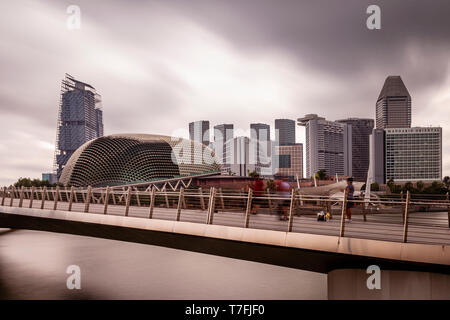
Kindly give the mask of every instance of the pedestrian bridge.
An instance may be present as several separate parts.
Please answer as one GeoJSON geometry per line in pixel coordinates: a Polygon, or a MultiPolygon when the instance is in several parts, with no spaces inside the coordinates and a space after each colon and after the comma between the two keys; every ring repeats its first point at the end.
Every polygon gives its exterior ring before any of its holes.
{"type": "Polygon", "coordinates": [[[276,193],[255,197],[250,192],[223,192],[219,189],[204,190],[198,189],[172,191],[134,190],[130,187],[124,190],[94,189],[5,189],[1,192],[0,227],[38,230],[64,233],[142,243],[277,265],[328,274],[328,284],[329,298],[439,298],[450,299],[450,239],[448,199],[418,199],[409,194],[404,198],[381,200],[358,200],[352,223],[346,223],[343,214],[346,204],[345,195],[341,202],[327,197],[307,196],[292,191],[288,208],[279,207],[277,202],[287,200],[276,193]],[[372,264],[381,267],[385,290],[369,290],[366,286],[366,268],[372,264]],[[317,221],[315,212],[323,208],[333,213],[331,221],[317,221]],[[251,214],[252,204],[256,197],[260,206],[258,214],[251,214]],[[279,220],[282,215],[287,215],[288,220],[279,220]]]}

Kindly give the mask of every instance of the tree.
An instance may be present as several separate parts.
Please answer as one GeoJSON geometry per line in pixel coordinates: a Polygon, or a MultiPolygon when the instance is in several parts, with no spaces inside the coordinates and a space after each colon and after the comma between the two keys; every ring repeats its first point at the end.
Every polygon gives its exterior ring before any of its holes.
{"type": "Polygon", "coordinates": [[[395,185],[394,181],[393,179],[389,179],[387,183],[388,188],[389,188],[391,193],[394,193],[395,185]]]}
{"type": "Polygon", "coordinates": [[[423,181],[417,181],[416,186],[416,187],[419,192],[423,192],[424,186],[424,185],[423,181]]]}
{"type": "Polygon", "coordinates": [[[378,191],[380,190],[379,185],[377,182],[373,182],[371,185],[371,191],[378,191]]]}
{"type": "Polygon", "coordinates": [[[16,183],[14,183],[14,187],[19,188],[23,186],[24,187],[28,188],[33,186],[38,187],[45,187],[43,186],[50,187],[55,187],[58,185],[62,186],[61,185],[61,184],[56,183],[54,184],[50,184],[49,181],[45,180],[35,179],[31,180],[30,178],[24,178],[20,177],[16,183]]]}
{"type": "Polygon", "coordinates": [[[402,191],[406,193],[408,190],[411,193],[416,193],[416,189],[414,187],[413,183],[408,181],[409,182],[406,182],[402,189],[402,191]]]}
{"type": "Polygon", "coordinates": [[[248,171],[248,176],[252,178],[257,178],[259,177],[259,173],[255,170],[251,171],[252,172],[248,171]]]}
{"type": "Polygon", "coordinates": [[[447,189],[447,190],[450,189],[450,177],[448,176],[446,176],[443,178],[443,182],[447,189]]]}
{"type": "Polygon", "coordinates": [[[325,169],[320,169],[322,170],[317,171],[315,175],[316,179],[321,180],[325,180],[327,176],[326,171],[325,169]]]}

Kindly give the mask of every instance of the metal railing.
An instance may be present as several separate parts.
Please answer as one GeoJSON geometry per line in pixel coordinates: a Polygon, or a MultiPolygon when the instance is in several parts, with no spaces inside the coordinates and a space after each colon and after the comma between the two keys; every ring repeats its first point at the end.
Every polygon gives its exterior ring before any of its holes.
{"type": "MultiPolygon", "coordinates": [[[[184,216],[187,220],[200,223],[233,225],[248,228],[260,228],[274,230],[283,230],[287,232],[308,232],[322,234],[336,234],[340,237],[346,236],[346,222],[345,218],[348,201],[353,202],[353,215],[362,216],[362,223],[368,235],[372,229],[380,233],[371,235],[380,238],[385,230],[391,230],[389,225],[397,225],[402,228],[401,241],[408,242],[408,228],[412,225],[418,227],[445,230],[441,238],[450,243],[450,206],[449,195],[415,195],[410,193],[367,199],[356,199],[348,200],[347,191],[339,198],[331,196],[305,195],[293,188],[289,194],[272,193],[268,190],[262,194],[256,194],[251,190],[225,190],[213,187],[209,189],[196,188],[186,189],[182,187],[175,191],[153,187],[149,190],[141,190],[137,187],[131,186],[119,190],[108,187],[104,188],[68,188],[59,186],[55,188],[27,188],[3,187],[0,192],[1,205],[43,209],[74,211],[88,213],[133,215],[149,219],[155,218],[155,212],[158,211],[159,219],[174,219],[180,222],[184,216]],[[311,222],[319,209],[330,214],[330,218],[340,214],[339,225],[327,226],[327,232],[322,232],[319,225],[311,222]],[[432,210],[447,211],[447,217],[434,219],[418,218],[411,224],[411,210],[432,210]],[[374,219],[369,224],[367,219],[369,215],[380,218],[374,219]],[[280,219],[273,219],[273,214],[278,215],[280,219]],[[258,218],[252,218],[259,211],[258,218]]],[[[349,231],[348,236],[352,236],[355,231],[349,231]]],[[[393,230],[393,237],[399,236],[393,230]]]]}

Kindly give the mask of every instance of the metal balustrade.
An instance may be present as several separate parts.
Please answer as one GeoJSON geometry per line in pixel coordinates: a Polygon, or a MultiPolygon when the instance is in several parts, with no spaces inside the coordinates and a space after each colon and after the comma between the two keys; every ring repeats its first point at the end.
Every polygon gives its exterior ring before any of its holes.
{"type": "Polygon", "coordinates": [[[1,205],[22,208],[72,211],[96,214],[106,214],[138,217],[148,219],[162,219],[272,230],[309,233],[392,241],[407,242],[450,244],[450,206],[449,195],[433,195],[403,194],[379,196],[370,200],[358,198],[351,200],[354,204],[352,215],[355,219],[350,224],[346,222],[347,192],[340,197],[302,194],[294,188],[289,195],[272,193],[268,190],[263,194],[255,195],[252,190],[225,190],[213,187],[209,189],[197,188],[181,188],[175,191],[164,188],[159,190],[155,187],[141,191],[136,185],[120,188],[71,188],[59,187],[53,188],[25,188],[5,187],[0,190],[1,205]],[[331,214],[332,219],[325,222],[316,221],[316,213],[322,210],[331,214]],[[425,210],[441,211],[439,212],[416,212],[425,210]],[[408,233],[414,233],[409,242],[408,233]],[[258,214],[254,213],[258,205],[258,214]]]}

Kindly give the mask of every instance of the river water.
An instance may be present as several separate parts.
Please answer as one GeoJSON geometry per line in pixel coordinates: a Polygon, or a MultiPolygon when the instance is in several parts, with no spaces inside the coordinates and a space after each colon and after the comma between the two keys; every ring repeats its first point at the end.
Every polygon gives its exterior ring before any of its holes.
{"type": "Polygon", "coordinates": [[[317,273],[270,265],[142,244],[130,243],[96,238],[37,231],[0,229],[0,299],[327,299],[327,275],[317,273]],[[70,264],[80,266],[81,276],[81,290],[68,290],[66,282],[69,275],[65,271],[70,264]]]}

